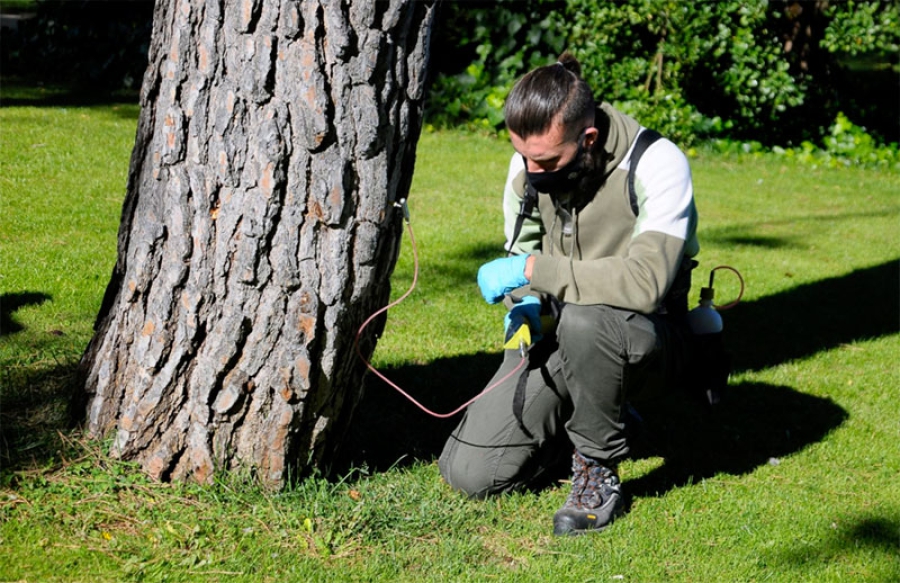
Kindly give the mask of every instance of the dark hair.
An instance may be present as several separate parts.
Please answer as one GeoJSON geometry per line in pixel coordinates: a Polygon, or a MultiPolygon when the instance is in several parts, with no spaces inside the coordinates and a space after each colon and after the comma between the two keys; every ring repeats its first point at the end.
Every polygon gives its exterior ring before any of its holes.
{"type": "Polygon", "coordinates": [[[592,118],[595,110],[595,102],[591,89],[581,77],[581,66],[575,57],[565,51],[554,64],[536,68],[517,81],[505,102],[504,111],[507,128],[512,132],[524,138],[545,133],[554,121],[562,122],[567,138],[574,138],[577,133],[584,129],[583,122],[592,118]]]}

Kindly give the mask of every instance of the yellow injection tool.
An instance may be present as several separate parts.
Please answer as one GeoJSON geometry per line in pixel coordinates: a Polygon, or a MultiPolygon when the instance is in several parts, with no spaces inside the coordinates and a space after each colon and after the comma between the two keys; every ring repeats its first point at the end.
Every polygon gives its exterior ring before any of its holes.
{"type": "Polygon", "coordinates": [[[523,315],[512,315],[508,326],[504,345],[504,349],[519,350],[523,356],[532,343],[531,330],[527,320],[523,315]]]}

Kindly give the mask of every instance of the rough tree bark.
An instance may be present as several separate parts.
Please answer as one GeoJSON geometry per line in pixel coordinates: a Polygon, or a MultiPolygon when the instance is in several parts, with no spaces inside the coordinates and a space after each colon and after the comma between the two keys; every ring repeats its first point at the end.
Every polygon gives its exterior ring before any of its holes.
{"type": "MultiPolygon", "coordinates": [[[[90,436],[111,438],[111,455],[137,461],[153,478],[209,481],[216,472],[248,468],[265,483],[278,488],[294,470],[299,474],[315,466],[326,470],[358,399],[364,371],[353,350],[356,329],[369,314],[387,302],[402,229],[401,212],[391,204],[408,193],[419,131],[434,3],[405,0],[157,0],[149,66],[143,81],[140,116],[118,239],[118,258],[81,368],[85,381],[80,407],[90,436]]],[[[372,325],[362,350],[370,354],[381,322],[372,325]]]]}

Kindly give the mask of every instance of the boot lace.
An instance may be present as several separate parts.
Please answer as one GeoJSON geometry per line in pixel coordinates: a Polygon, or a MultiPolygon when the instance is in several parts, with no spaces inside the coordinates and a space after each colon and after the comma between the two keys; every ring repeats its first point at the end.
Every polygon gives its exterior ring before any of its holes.
{"type": "Polygon", "coordinates": [[[599,507],[614,494],[620,493],[620,481],[614,469],[608,468],[593,460],[589,460],[576,451],[573,457],[572,474],[573,472],[572,489],[564,506],[582,509],[594,509],[599,507]]]}

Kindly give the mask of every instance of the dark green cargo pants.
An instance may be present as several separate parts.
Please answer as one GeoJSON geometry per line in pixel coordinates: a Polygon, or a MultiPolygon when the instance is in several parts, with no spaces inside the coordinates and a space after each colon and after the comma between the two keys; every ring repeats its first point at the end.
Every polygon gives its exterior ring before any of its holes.
{"type": "MultiPolygon", "coordinates": [[[[530,354],[521,420],[512,411],[519,373],[515,374],[469,407],[460,423],[447,441],[439,461],[441,473],[450,485],[473,496],[482,496],[525,488],[540,480],[562,460],[570,460],[573,446],[584,455],[612,465],[629,453],[624,424],[625,400],[633,391],[657,387],[681,371],[688,357],[687,332],[663,316],[647,316],[602,305],[582,306],[566,304],[560,315],[555,337],[548,337],[536,344],[530,354]]],[[[521,362],[518,351],[506,350],[502,365],[488,386],[505,376],[521,362]]]]}

